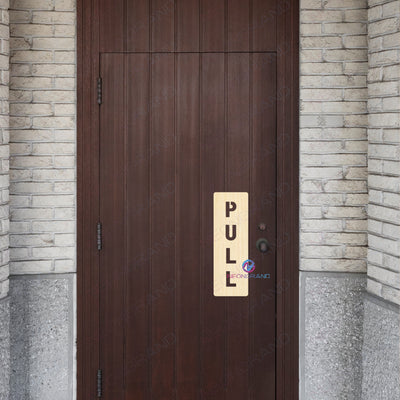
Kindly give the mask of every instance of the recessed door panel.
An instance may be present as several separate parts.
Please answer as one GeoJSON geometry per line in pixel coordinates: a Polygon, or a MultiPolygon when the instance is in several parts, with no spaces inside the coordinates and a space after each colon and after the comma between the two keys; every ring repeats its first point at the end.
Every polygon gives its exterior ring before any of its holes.
{"type": "Polygon", "coordinates": [[[100,253],[100,362],[103,373],[103,398],[108,399],[193,399],[202,398],[235,400],[275,398],[275,384],[276,196],[276,57],[269,53],[144,53],[132,54],[114,53],[101,55],[101,74],[103,82],[103,99],[100,122],[100,216],[103,232],[103,247],[100,253]],[[246,297],[215,297],[213,291],[214,250],[213,201],[215,192],[242,192],[248,197],[247,256],[256,264],[252,273],[242,270],[248,292],[246,297]],[[262,238],[269,244],[265,248],[258,244],[262,238]]]}

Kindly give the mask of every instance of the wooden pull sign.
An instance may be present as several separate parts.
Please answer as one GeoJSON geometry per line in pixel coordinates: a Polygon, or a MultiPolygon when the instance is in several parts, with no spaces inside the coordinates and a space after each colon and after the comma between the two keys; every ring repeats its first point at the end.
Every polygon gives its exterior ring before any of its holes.
{"type": "Polygon", "coordinates": [[[231,278],[235,273],[243,276],[242,263],[248,259],[248,193],[244,192],[214,192],[214,271],[214,296],[223,297],[244,297],[248,296],[248,279],[238,278],[231,278]]]}

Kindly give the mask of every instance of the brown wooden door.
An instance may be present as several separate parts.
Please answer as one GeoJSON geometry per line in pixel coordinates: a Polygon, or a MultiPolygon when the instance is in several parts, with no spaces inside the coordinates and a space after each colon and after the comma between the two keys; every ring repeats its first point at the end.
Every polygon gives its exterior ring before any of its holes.
{"type": "Polygon", "coordinates": [[[276,274],[274,244],[276,240],[276,64],[275,55],[270,53],[154,53],[150,54],[105,54],[101,56],[101,74],[103,81],[103,100],[100,125],[100,218],[103,228],[103,248],[100,253],[100,365],[103,372],[104,399],[275,399],[275,296],[276,274]],[[256,262],[256,273],[270,274],[270,279],[249,279],[249,297],[221,298],[213,296],[213,192],[249,192],[250,226],[249,257],[256,262]],[[256,240],[264,235],[272,245],[270,251],[264,255],[255,247],[256,240]],[[267,230],[263,232],[258,229],[259,222],[266,222],[267,230]]]}
{"type": "Polygon", "coordinates": [[[78,5],[79,19],[78,164],[78,399],[85,400],[100,397],[107,400],[198,400],[297,399],[298,287],[298,249],[297,46],[298,0],[143,0],[79,0],[78,5]],[[249,196],[249,258],[255,261],[257,274],[269,274],[269,279],[249,279],[249,297],[214,297],[213,291],[213,192],[247,192],[249,196]],[[263,236],[271,245],[265,254],[256,249],[256,241],[263,236]],[[98,251],[95,232],[99,221],[102,229],[102,248],[98,251]],[[102,81],[101,97],[97,92],[98,76],[102,81]],[[259,230],[260,223],[265,223],[266,231],[259,230]]]}

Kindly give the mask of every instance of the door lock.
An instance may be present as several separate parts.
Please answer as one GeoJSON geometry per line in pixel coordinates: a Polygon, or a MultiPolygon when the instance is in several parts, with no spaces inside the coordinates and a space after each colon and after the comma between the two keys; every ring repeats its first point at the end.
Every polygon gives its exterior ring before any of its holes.
{"type": "Polygon", "coordinates": [[[261,231],[265,231],[266,229],[266,224],[262,222],[260,224],[259,222],[258,229],[261,231]]]}
{"type": "Polygon", "coordinates": [[[268,242],[265,238],[261,238],[257,240],[256,245],[257,249],[262,253],[267,253],[270,247],[270,246],[268,242]]]}

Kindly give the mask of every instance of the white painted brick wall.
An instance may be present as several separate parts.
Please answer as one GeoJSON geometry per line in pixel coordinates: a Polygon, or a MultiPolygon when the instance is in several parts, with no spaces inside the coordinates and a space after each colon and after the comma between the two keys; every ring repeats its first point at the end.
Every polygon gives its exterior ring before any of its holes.
{"type": "Polygon", "coordinates": [[[10,98],[11,187],[10,268],[12,274],[64,272],[75,271],[75,113],[76,84],[75,47],[75,0],[10,0],[11,67],[10,98]]]}
{"type": "Polygon", "coordinates": [[[8,0],[0,0],[0,299],[8,295],[9,281],[8,282],[9,271],[9,172],[9,134],[8,130],[9,120],[8,116],[9,108],[8,98],[9,96],[9,15],[8,10],[9,4],[8,0]]]}
{"type": "Polygon", "coordinates": [[[368,164],[369,174],[368,184],[369,188],[369,209],[368,238],[369,243],[368,260],[368,291],[387,300],[400,304],[400,128],[400,1],[385,1],[369,0],[369,45],[368,99],[369,121],[368,137],[369,141],[369,160],[368,164]]]}
{"type": "Polygon", "coordinates": [[[366,213],[367,195],[367,88],[366,80],[368,67],[367,44],[367,0],[301,0],[300,87],[300,159],[301,195],[300,199],[301,231],[301,269],[309,271],[336,271],[365,272],[367,252],[367,217],[366,213]]]}

